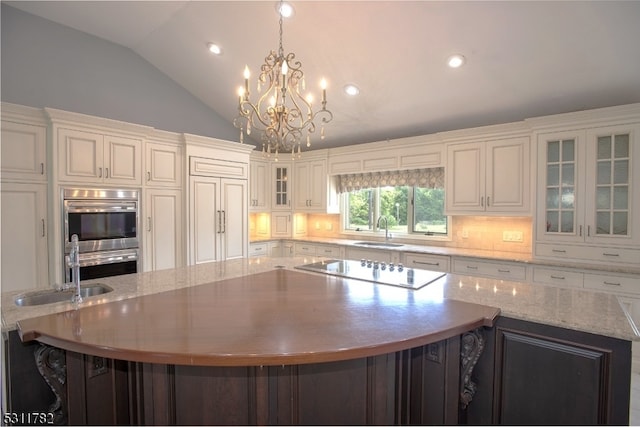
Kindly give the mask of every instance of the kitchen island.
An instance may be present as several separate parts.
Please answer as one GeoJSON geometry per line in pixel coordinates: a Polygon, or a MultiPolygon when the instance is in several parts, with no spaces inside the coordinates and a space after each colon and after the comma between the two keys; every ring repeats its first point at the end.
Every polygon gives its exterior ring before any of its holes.
{"type": "MultiPolygon", "coordinates": [[[[546,369],[550,355],[558,365],[544,374],[562,381],[579,377],[583,383],[562,385],[562,391],[580,386],[590,392],[571,397],[575,403],[591,405],[588,410],[571,410],[548,421],[628,423],[630,363],[630,341],[637,336],[616,299],[609,295],[448,274],[418,291],[298,271],[292,267],[320,259],[294,258],[268,259],[256,258],[102,279],[115,292],[86,300],[77,308],[68,303],[5,310],[14,295],[3,295],[3,325],[9,332],[16,324],[24,340],[39,340],[58,359],[63,348],[66,370],[65,405],[70,423],[225,424],[283,424],[513,423],[524,408],[513,403],[514,393],[539,395],[539,386],[514,381],[513,374],[523,369],[546,369]],[[527,354],[537,356],[535,363],[527,360],[527,354]]],[[[53,370],[52,379],[63,375],[53,370]]],[[[525,380],[532,372],[521,372],[525,380]]]]}

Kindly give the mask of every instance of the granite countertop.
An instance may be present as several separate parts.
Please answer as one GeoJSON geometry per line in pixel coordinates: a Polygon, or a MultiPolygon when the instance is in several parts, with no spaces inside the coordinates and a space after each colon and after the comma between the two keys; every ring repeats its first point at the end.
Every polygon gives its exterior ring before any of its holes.
{"type": "Polygon", "coordinates": [[[296,242],[302,242],[337,245],[397,252],[405,252],[423,254],[476,258],[493,261],[516,262],[532,265],[590,270],[597,272],[606,272],[632,274],[640,274],[640,267],[621,266],[612,264],[606,265],[596,265],[592,263],[585,263],[536,259],[529,253],[510,252],[464,248],[458,248],[412,243],[405,243],[400,239],[393,239],[392,243],[401,243],[403,246],[387,247],[369,247],[356,244],[363,241],[382,242],[384,241],[363,238],[357,240],[345,238],[311,237],[294,238],[277,239],[271,238],[259,238],[251,239],[251,243],[255,243],[284,240],[296,242]]]}
{"type": "MultiPolygon", "coordinates": [[[[588,291],[583,289],[570,289],[453,274],[448,275],[429,286],[431,292],[438,292],[445,298],[499,308],[503,316],[628,340],[640,340],[637,329],[615,295],[588,291]]],[[[279,268],[292,269],[296,266],[319,261],[323,257],[265,258],[234,259],[233,260],[172,269],[90,280],[85,283],[102,282],[114,288],[113,292],[99,296],[86,298],[80,308],[113,301],[119,301],[145,295],[150,295],[273,270],[279,268]]],[[[73,310],[75,306],[69,302],[29,307],[16,307],[13,299],[22,292],[2,293],[2,331],[14,330],[18,321],[45,315],[73,310]]],[[[383,290],[385,285],[373,285],[363,281],[363,290],[376,286],[383,290]]]]}

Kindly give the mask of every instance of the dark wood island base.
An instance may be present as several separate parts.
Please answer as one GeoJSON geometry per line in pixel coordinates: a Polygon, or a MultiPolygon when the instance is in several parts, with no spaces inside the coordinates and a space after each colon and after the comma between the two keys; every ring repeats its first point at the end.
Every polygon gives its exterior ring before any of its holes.
{"type": "Polygon", "coordinates": [[[18,346],[16,330],[10,333],[9,351],[37,348],[38,366],[49,366],[42,372],[55,396],[49,400],[58,422],[71,424],[206,425],[297,424],[301,425],[434,424],[628,424],[631,353],[630,341],[502,317],[497,308],[442,298],[442,287],[437,283],[416,291],[282,269],[136,298],[106,303],[17,322],[23,341],[38,340],[18,346]]]}

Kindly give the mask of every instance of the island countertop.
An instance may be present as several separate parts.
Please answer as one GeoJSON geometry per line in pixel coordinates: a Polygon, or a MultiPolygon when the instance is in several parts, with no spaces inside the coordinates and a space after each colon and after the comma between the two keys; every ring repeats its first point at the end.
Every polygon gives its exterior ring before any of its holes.
{"type": "Polygon", "coordinates": [[[635,330],[615,296],[607,294],[450,274],[417,291],[353,280],[348,280],[295,270],[296,265],[317,261],[322,258],[301,257],[297,258],[252,258],[93,280],[113,286],[114,292],[87,299],[77,309],[70,302],[33,307],[15,307],[12,294],[3,294],[3,328],[14,329],[17,324],[25,337],[79,351],[116,358],[121,351],[129,355],[126,359],[143,360],[171,357],[183,364],[258,364],[301,363],[334,360],[392,351],[434,341],[484,325],[490,325],[499,312],[505,316],[628,340],[638,339],[635,330]],[[235,358],[229,356],[229,347],[202,345],[212,329],[223,335],[227,344],[235,342],[235,358]],[[180,347],[154,347],[171,339],[180,341],[180,347]],[[184,327],[192,328],[193,334],[177,337],[172,335],[184,327]]]}

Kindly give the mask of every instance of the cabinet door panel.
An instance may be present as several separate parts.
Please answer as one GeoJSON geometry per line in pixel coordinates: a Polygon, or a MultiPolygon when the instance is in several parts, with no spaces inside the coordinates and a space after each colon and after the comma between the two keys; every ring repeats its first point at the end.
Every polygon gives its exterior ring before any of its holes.
{"type": "Polygon", "coordinates": [[[272,237],[291,237],[292,229],[292,214],[288,213],[278,213],[276,212],[272,214],[271,221],[271,233],[272,237]]]}
{"type": "Polygon", "coordinates": [[[1,194],[1,225],[2,233],[1,280],[3,292],[38,287],[48,288],[48,268],[46,226],[46,184],[23,184],[3,183],[1,194]]]}
{"type": "Polygon", "coordinates": [[[120,182],[128,184],[141,184],[141,141],[127,138],[111,136],[105,136],[105,146],[107,151],[106,158],[108,160],[104,165],[105,170],[104,175],[109,182],[120,182]]]}
{"type": "Polygon", "coordinates": [[[81,182],[102,182],[105,173],[103,169],[103,136],[98,134],[66,129],[59,129],[58,134],[58,140],[59,180],[69,180],[81,182]]]}
{"type": "Polygon", "coordinates": [[[180,187],[182,180],[182,159],[180,147],[170,145],[146,143],[146,166],[147,174],[146,179],[148,185],[168,187],[180,187]]]}
{"type": "Polygon", "coordinates": [[[562,342],[517,331],[511,331],[498,329],[498,361],[496,365],[501,369],[500,382],[497,388],[496,404],[498,408],[498,423],[510,425],[526,424],[545,425],[586,425],[607,423],[607,401],[601,397],[608,395],[609,381],[608,374],[609,354],[599,349],[568,342],[562,342]]]}
{"type": "Polygon", "coordinates": [[[448,211],[485,211],[483,194],[485,183],[482,151],[482,147],[480,143],[453,145],[448,147],[446,191],[446,205],[448,211]]]}
{"type": "Polygon", "coordinates": [[[486,198],[485,203],[488,211],[517,211],[528,212],[529,206],[529,149],[528,138],[520,138],[515,140],[500,141],[489,144],[487,150],[487,166],[486,198]]]}
{"type": "Polygon", "coordinates": [[[196,264],[221,260],[220,250],[217,244],[218,241],[220,214],[221,209],[218,201],[219,184],[219,179],[211,178],[200,178],[191,182],[191,231],[190,235],[192,240],[191,245],[191,264],[196,264]]]}
{"type": "Polygon", "coordinates": [[[147,238],[145,256],[146,270],[156,270],[181,267],[182,235],[182,203],[181,190],[150,190],[146,198],[147,228],[147,238]]]}
{"type": "Polygon", "coordinates": [[[225,259],[240,258],[247,256],[248,246],[247,223],[248,219],[247,192],[247,180],[221,179],[221,201],[220,206],[222,217],[220,221],[222,228],[221,233],[223,249],[223,255],[225,259]]]}
{"type": "Polygon", "coordinates": [[[0,154],[2,176],[4,179],[9,178],[28,179],[42,181],[46,181],[46,128],[43,126],[38,126],[27,124],[2,121],[2,128],[0,140],[1,148],[1,156],[0,154]]]}

